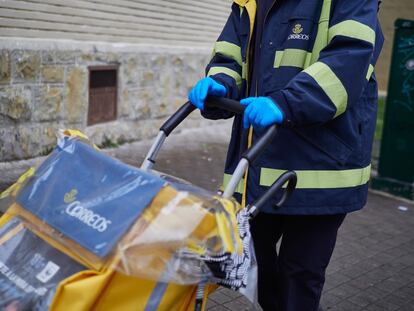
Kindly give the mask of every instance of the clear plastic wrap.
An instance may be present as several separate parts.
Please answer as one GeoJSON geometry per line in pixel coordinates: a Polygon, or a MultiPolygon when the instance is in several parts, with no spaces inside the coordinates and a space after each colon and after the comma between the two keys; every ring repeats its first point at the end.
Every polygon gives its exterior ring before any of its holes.
{"type": "MultiPolygon", "coordinates": [[[[0,197],[0,206],[8,215],[17,217],[24,227],[36,237],[82,267],[99,271],[110,268],[130,276],[165,282],[192,284],[211,282],[218,283],[243,292],[251,298],[255,295],[255,263],[248,225],[248,216],[238,212],[240,207],[236,201],[223,199],[211,193],[176,179],[137,169],[101,153],[83,137],[73,137],[61,134],[56,148],[39,167],[30,170],[13,186],[0,197]],[[249,277],[254,285],[252,290],[247,283],[249,277]],[[234,282],[222,282],[232,278],[234,282]],[[238,223],[243,227],[240,232],[238,223]]],[[[28,251],[36,251],[39,243],[35,243],[28,251]]],[[[19,254],[11,252],[8,256],[18,258],[19,254]]],[[[0,254],[6,245],[0,243],[0,254]]]]}

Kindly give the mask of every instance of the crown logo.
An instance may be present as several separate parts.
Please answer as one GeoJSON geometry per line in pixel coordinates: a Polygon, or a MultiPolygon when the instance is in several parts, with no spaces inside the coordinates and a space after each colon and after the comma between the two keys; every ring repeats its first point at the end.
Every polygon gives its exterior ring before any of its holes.
{"type": "Polygon", "coordinates": [[[292,30],[294,34],[300,34],[303,30],[302,26],[300,25],[302,24],[296,24],[292,30]]]}
{"type": "Polygon", "coordinates": [[[78,193],[77,189],[72,189],[72,190],[64,195],[64,202],[67,204],[73,202],[76,198],[76,196],[78,193]]]}

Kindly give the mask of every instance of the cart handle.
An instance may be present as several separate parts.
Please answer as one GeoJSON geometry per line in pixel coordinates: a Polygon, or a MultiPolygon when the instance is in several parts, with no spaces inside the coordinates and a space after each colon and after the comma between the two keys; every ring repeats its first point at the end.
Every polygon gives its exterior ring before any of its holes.
{"type": "MultiPolygon", "coordinates": [[[[224,198],[231,198],[239,182],[243,177],[245,172],[251,163],[253,163],[257,158],[265,149],[269,145],[276,134],[278,129],[278,125],[273,125],[266,129],[264,134],[248,149],[243,154],[227,186],[224,190],[223,195],[224,198]]],[[[150,170],[154,165],[158,154],[165,140],[173,130],[191,114],[196,108],[196,107],[189,102],[187,102],[182,106],[160,127],[160,131],[141,166],[142,170],[150,170]]],[[[245,108],[237,101],[226,98],[212,96],[208,96],[205,102],[205,108],[219,108],[238,114],[242,114],[245,108]]]]}
{"type": "MultiPolygon", "coordinates": [[[[171,132],[191,114],[196,108],[190,101],[188,101],[178,109],[159,129],[164,132],[167,138],[171,132]]],[[[243,114],[245,107],[243,106],[237,101],[231,99],[213,96],[208,96],[205,102],[205,108],[219,108],[238,114],[243,114]]]]}
{"type": "Polygon", "coordinates": [[[270,199],[274,197],[277,192],[287,183],[286,187],[281,198],[278,202],[274,204],[274,208],[280,208],[286,201],[291,195],[295,189],[297,182],[297,174],[293,171],[285,171],[272,185],[258,200],[248,207],[248,210],[252,218],[256,216],[270,199]]]}
{"type": "MultiPolygon", "coordinates": [[[[277,124],[269,127],[261,138],[242,155],[242,158],[246,159],[250,163],[254,162],[255,160],[267,146],[271,141],[277,132],[277,124]]],[[[159,128],[164,133],[166,137],[182,122],[197,108],[188,101],[183,105],[159,128]]],[[[241,105],[238,101],[226,98],[213,96],[208,96],[205,102],[205,108],[219,108],[238,114],[243,114],[245,107],[241,105]]]]}

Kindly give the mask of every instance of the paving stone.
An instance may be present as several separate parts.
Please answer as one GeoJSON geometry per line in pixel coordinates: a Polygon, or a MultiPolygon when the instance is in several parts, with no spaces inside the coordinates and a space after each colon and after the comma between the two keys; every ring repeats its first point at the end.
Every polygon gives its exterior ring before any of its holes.
{"type": "Polygon", "coordinates": [[[399,280],[395,278],[391,277],[391,278],[385,280],[375,285],[377,288],[382,289],[390,293],[393,292],[398,289],[405,285],[407,283],[402,282],[399,280]]]}
{"type": "Polygon", "coordinates": [[[410,287],[406,286],[403,287],[393,292],[391,295],[387,296],[389,300],[390,299],[391,299],[395,302],[394,303],[398,304],[398,301],[401,301],[405,303],[412,302],[414,306],[414,289],[410,287]]]}
{"type": "Polygon", "coordinates": [[[234,299],[226,295],[221,292],[217,291],[209,296],[209,298],[218,304],[224,304],[233,300],[234,299]]]}
{"type": "Polygon", "coordinates": [[[361,307],[365,307],[376,302],[379,298],[378,296],[369,292],[365,290],[366,291],[362,291],[357,295],[350,297],[349,300],[350,301],[355,304],[361,307]]]}
{"type": "Polygon", "coordinates": [[[341,297],[336,296],[336,293],[334,293],[331,291],[326,293],[321,297],[320,305],[324,308],[322,309],[330,309],[334,307],[336,305],[343,300],[341,297]]]}
{"type": "Polygon", "coordinates": [[[236,300],[232,300],[232,301],[225,304],[223,305],[230,310],[247,311],[252,309],[252,306],[249,305],[244,303],[244,302],[237,299],[236,300]]]}
{"type": "Polygon", "coordinates": [[[355,311],[362,310],[362,307],[358,306],[358,305],[353,303],[346,300],[344,301],[343,301],[334,306],[335,307],[330,310],[337,311],[355,311]]]}
{"type": "Polygon", "coordinates": [[[208,310],[218,305],[215,301],[211,299],[207,299],[207,300],[206,304],[205,309],[208,310]]]}
{"type": "Polygon", "coordinates": [[[340,272],[337,272],[329,277],[326,281],[325,286],[326,289],[333,288],[350,280],[351,280],[350,278],[340,272]]]}
{"type": "Polygon", "coordinates": [[[412,299],[408,299],[400,297],[401,296],[396,295],[396,294],[401,291],[399,290],[391,294],[386,296],[382,300],[390,304],[395,305],[399,307],[402,307],[408,304],[409,303],[411,303],[412,299]]]}
{"type": "Polygon", "coordinates": [[[373,305],[370,305],[363,309],[365,311],[389,311],[386,308],[372,304],[373,305]]]}
{"type": "Polygon", "coordinates": [[[217,305],[215,306],[211,307],[213,308],[208,309],[208,311],[228,311],[230,310],[225,307],[221,305],[217,305]]]}
{"type": "Polygon", "coordinates": [[[361,293],[361,289],[358,288],[354,286],[352,286],[346,283],[344,283],[329,291],[328,293],[332,294],[341,299],[345,299],[358,294],[361,293]]]}
{"type": "Polygon", "coordinates": [[[241,297],[242,297],[242,293],[241,295],[240,293],[229,289],[223,288],[221,291],[221,293],[226,294],[224,295],[231,297],[229,298],[235,299],[241,297]]]}

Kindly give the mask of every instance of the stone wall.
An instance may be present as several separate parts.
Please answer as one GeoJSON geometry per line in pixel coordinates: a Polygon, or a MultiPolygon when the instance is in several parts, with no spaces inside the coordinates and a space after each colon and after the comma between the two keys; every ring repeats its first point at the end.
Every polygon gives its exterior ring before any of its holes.
{"type": "MultiPolygon", "coordinates": [[[[161,122],[178,107],[185,102],[188,91],[203,74],[203,70],[211,52],[210,48],[173,47],[169,46],[119,45],[107,43],[93,44],[72,41],[60,42],[25,39],[18,40],[14,39],[0,41],[0,162],[27,158],[47,154],[56,143],[55,132],[61,128],[77,128],[83,130],[98,144],[118,144],[150,137],[155,135],[161,122]],[[119,64],[118,78],[117,121],[87,126],[89,66],[119,64]]],[[[197,126],[202,122],[197,113],[186,125],[197,126]]]]}

